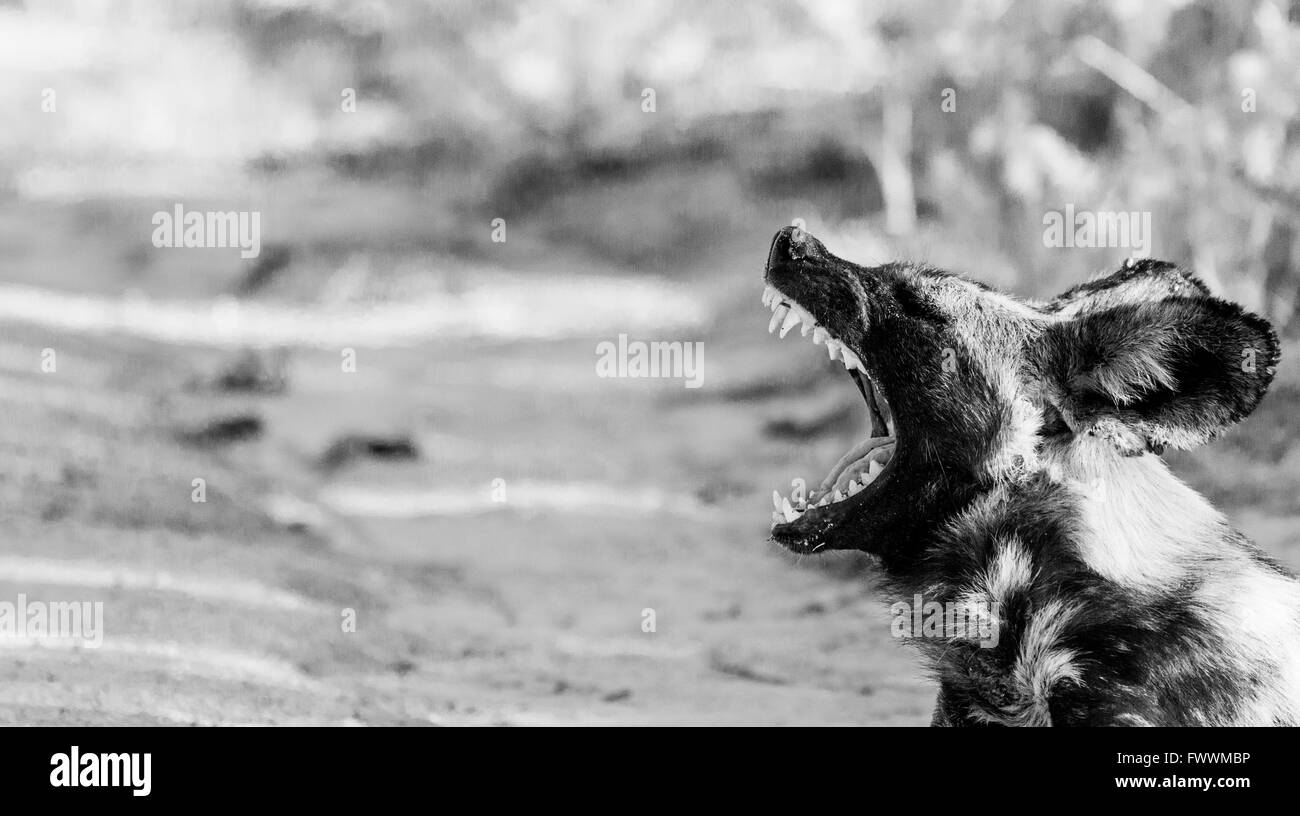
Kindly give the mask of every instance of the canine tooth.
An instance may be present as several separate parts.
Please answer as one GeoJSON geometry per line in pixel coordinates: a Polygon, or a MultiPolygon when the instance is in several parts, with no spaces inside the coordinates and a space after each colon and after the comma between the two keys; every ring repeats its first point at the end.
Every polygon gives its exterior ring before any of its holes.
{"type": "Polygon", "coordinates": [[[863,367],[860,358],[851,350],[846,347],[841,350],[845,362],[846,368],[853,369],[862,369],[863,367]]]}
{"type": "Polygon", "coordinates": [[[787,522],[792,522],[801,515],[792,508],[788,498],[782,500],[782,512],[784,517],[787,522]]]}
{"type": "Polygon", "coordinates": [[[773,503],[775,509],[779,511],[781,508],[781,502],[780,504],[781,497],[778,491],[774,489],[772,496],[773,503]]]}
{"type": "Polygon", "coordinates": [[[788,308],[783,305],[774,310],[772,317],[769,324],[769,334],[776,330],[777,326],[780,325],[788,313],[788,308]],[[782,311],[784,309],[787,311],[782,311]]]}
{"type": "Polygon", "coordinates": [[[873,459],[868,466],[867,477],[870,480],[874,480],[879,473],[883,470],[883,467],[878,460],[873,459]]]}
{"type": "Polygon", "coordinates": [[[819,344],[825,341],[829,338],[829,334],[823,327],[817,326],[813,332],[813,340],[814,344],[819,344]]]}
{"type": "Polygon", "coordinates": [[[801,322],[801,318],[798,312],[792,309],[786,316],[781,325],[779,336],[783,339],[794,326],[801,322]]]}

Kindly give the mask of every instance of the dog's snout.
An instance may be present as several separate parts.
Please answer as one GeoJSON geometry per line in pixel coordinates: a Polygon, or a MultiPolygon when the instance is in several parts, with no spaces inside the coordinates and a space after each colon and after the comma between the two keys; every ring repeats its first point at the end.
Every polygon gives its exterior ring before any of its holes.
{"type": "Polygon", "coordinates": [[[773,240],[769,253],[768,264],[769,268],[783,262],[803,260],[818,256],[821,250],[818,242],[805,230],[798,226],[787,226],[778,231],[773,240]]]}

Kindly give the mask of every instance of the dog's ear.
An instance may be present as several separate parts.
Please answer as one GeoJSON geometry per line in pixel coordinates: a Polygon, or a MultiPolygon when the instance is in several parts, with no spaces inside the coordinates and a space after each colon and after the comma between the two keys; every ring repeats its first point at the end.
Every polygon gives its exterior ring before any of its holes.
{"type": "Polygon", "coordinates": [[[1151,259],[1129,258],[1119,270],[1074,287],[1045,304],[1047,311],[1066,317],[1073,317],[1083,313],[1111,308],[1127,303],[1140,303],[1173,297],[1207,297],[1211,294],[1207,286],[1191,273],[1170,262],[1151,259]]]}
{"type": "Polygon", "coordinates": [[[1107,437],[1124,455],[1163,451],[1166,446],[1185,449],[1204,443],[1249,414],[1262,399],[1276,371],[1280,353],[1278,338],[1268,322],[1230,302],[1199,294],[1121,305],[1090,312],[1049,325],[1035,347],[1046,397],[1073,433],[1107,437]]]}

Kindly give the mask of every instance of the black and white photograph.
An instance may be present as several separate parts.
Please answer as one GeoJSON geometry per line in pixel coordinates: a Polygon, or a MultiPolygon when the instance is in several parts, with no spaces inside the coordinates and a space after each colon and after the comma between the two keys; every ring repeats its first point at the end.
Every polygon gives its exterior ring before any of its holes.
{"type": "MultiPolygon", "coordinates": [[[[120,786],[150,796],[149,765],[111,750],[113,729],[249,726],[818,727],[1300,726],[1300,3],[1295,0],[753,0],[0,0],[0,693],[0,725],[70,728],[88,736],[38,758],[53,787],[120,786]]],[[[1235,774],[1196,774],[1197,753],[1144,754],[1137,743],[1096,760],[1116,787],[1250,787],[1248,762],[1235,774]]]]}

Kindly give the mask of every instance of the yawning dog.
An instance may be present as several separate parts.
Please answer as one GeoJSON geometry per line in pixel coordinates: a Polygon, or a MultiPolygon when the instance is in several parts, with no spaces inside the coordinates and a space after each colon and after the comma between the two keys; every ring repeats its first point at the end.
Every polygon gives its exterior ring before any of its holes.
{"type": "Polygon", "coordinates": [[[1272,381],[1281,351],[1268,322],[1210,294],[1204,283],[1170,263],[1131,259],[1116,273],[1078,286],[1049,302],[1025,302],[937,269],[898,263],[868,268],[837,258],[807,232],[791,226],[778,232],[769,251],[763,300],[772,311],[770,331],[799,331],[842,363],[864,398],[870,429],[808,496],[776,499],[771,538],[796,554],[855,548],[876,555],[892,600],[935,602],[945,609],[994,610],[995,644],[961,632],[914,638],[940,684],[935,725],[1300,725],[1300,583],[1235,530],[1206,500],[1171,474],[1159,456],[1168,447],[1186,449],[1209,441],[1255,409],[1272,381]]]}

